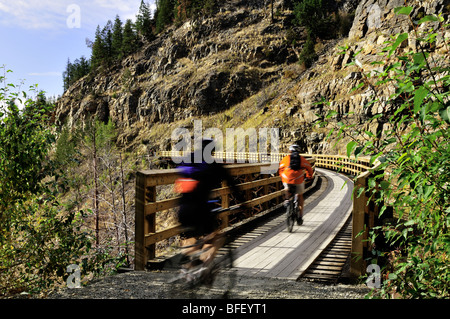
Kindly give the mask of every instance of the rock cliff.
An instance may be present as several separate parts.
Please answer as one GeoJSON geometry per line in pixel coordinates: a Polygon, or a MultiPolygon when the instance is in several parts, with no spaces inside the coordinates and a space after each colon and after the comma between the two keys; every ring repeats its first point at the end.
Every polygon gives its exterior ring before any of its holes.
{"type": "Polygon", "coordinates": [[[267,10],[257,5],[242,4],[238,1],[228,1],[215,16],[194,21],[188,21],[181,26],[170,28],[136,54],[128,57],[120,64],[97,75],[83,78],[70,88],[58,103],[58,119],[62,122],[74,123],[88,114],[95,114],[104,120],[111,118],[116,123],[126,127],[138,122],[144,122],[149,125],[156,122],[170,122],[195,115],[200,115],[218,112],[235,104],[254,94],[267,84],[278,79],[283,63],[295,62],[296,56],[284,39],[284,32],[282,23],[271,24],[267,10]]]}
{"type": "MultiPolygon", "coordinates": [[[[353,112],[353,122],[363,128],[367,118],[382,111],[383,102],[393,93],[394,88],[388,85],[377,88],[380,99],[377,103],[367,104],[372,100],[373,92],[371,88],[353,91],[364,79],[367,74],[383,71],[383,67],[378,65],[372,65],[372,62],[379,61],[383,58],[382,51],[390,37],[400,33],[406,32],[410,34],[410,40],[403,43],[400,49],[404,52],[417,52],[417,44],[415,38],[413,27],[408,16],[395,14],[394,9],[405,5],[405,0],[362,0],[359,4],[355,13],[355,18],[348,37],[340,40],[336,46],[325,52],[319,59],[315,66],[309,70],[303,80],[296,84],[289,94],[292,102],[297,103],[299,111],[296,115],[306,128],[316,120],[318,115],[325,115],[330,108],[338,113],[335,121],[340,121],[340,115],[353,112]],[[358,65],[347,65],[357,55],[358,65]],[[329,101],[332,103],[319,103],[322,101],[329,101]],[[342,51],[343,46],[346,50],[342,51]]],[[[442,14],[446,22],[449,23],[450,1],[423,1],[409,0],[406,5],[414,7],[412,14],[413,20],[417,20],[426,15],[436,14],[442,14]]],[[[321,135],[313,132],[303,134],[303,138],[306,142],[308,151],[319,151],[326,152],[331,150],[331,144],[324,142],[321,137],[327,132],[323,131],[321,135]]],[[[450,31],[446,31],[445,37],[436,39],[436,47],[429,53],[436,57],[435,63],[448,63],[449,59],[448,44],[444,43],[450,38],[450,31]]],[[[373,132],[386,130],[388,124],[383,123],[367,125],[365,129],[373,132]]],[[[345,144],[331,152],[345,153],[345,144]]],[[[423,24],[419,29],[429,28],[431,24],[423,24]]],[[[371,82],[376,83],[376,77],[371,82]]]]}
{"type": "MultiPolygon", "coordinates": [[[[330,107],[340,113],[355,112],[355,121],[361,124],[379,105],[373,105],[371,109],[363,108],[370,97],[370,91],[349,91],[362,80],[363,72],[370,72],[370,63],[376,59],[382,44],[392,35],[398,32],[412,32],[409,21],[403,16],[395,16],[393,9],[405,4],[404,0],[389,0],[335,1],[336,9],[356,12],[348,38],[324,41],[315,46],[320,58],[308,70],[298,64],[299,49],[306,40],[306,34],[303,29],[292,24],[292,11],[286,9],[286,1],[275,1],[276,20],[272,23],[269,8],[264,1],[225,1],[214,16],[186,22],[178,27],[171,27],[137,53],[124,59],[121,63],[109,69],[81,79],[69,88],[58,102],[56,118],[60,124],[74,125],[78,121],[94,114],[101,120],[111,119],[121,131],[119,142],[134,150],[145,152],[149,149],[169,148],[171,130],[178,126],[190,127],[192,118],[202,118],[207,125],[221,129],[228,127],[280,127],[283,143],[297,142],[304,146],[304,151],[337,152],[323,141],[326,131],[313,129],[311,124],[330,107]],[[364,69],[347,65],[357,51],[364,69]],[[295,34],[297,46],[292,45],[291,33],[295,34]],[[347,47],[346,54],[338,54],[343,46],[347,47]],[[333,103],[319,103],[325,99],[333,103]]],[[[449,0],[409,0],[408,5],[416,6],[415,15],[443,13],[448,21],[449,0]]],[[[404,49],[415,49],[415,44],[411,40],[404,49]]],[[[443,48],[443,41],[439,41],[437,51],[443,48]]]]}

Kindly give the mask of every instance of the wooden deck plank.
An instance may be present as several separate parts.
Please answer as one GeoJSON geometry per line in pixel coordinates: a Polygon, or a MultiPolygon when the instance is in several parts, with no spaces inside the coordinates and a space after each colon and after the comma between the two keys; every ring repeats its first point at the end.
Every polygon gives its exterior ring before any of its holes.
{"type": "Polygon", "coordinates": [[[321,251],[320,245],[328,238],[331,231],[335,227],[336,221],[335,219],[332,219],[330,224],[325,223],[319,226],[315,232],[314,236],[310,236],[308,241],[303,244],[301,249],[299,249],[302,258],[298,258],[295,254],[292,254],[286,261],[282,262],[279,266],[283,267],[283,270],[278,270],[278,274],[276,275],[277,270],[274,270],[273,275],[278,277],[285,278],[296,278],[299,274],[298,268],[299,269],[301,265],[305,265],[311,258],[314,254],[321,251]]]}

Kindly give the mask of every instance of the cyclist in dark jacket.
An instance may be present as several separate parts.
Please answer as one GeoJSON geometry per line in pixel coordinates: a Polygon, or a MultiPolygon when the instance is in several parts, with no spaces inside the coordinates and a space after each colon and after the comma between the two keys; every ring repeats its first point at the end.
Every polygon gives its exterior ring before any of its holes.
{"type": "MultiPolygon", "coordinates": [[[[223,244],[222,236],[218,236],[218,223],[217,216],[211,213],[214,206],[210,201],[211,191],[216,188],[221,188],[221,181],[226,181],[229,187],[239,196],[238,190],[233,179],[224,166],[216,162],[210,163],[206,163],[203,159],[199,162],[195,162],[194,153],[191,153],[190,161],[186,161],[180,165],[180,176],[175,183],[175,190],[181,194],[179,205],[178,220],[184,230],[182,236],[186,238],[183,241],[182,247],[189,247],[182,252],[186,255],[189,255],[203,247],[193,247],[199,237],[203,237],[206,244],[212,247],[200,259],[206,264],[212,261],[217,251],[223,244]]],[[[211,147],[210,143],[214,143],[213,140],[205,139],[202,142],[202,152],[208,144],[211,147]]]]}

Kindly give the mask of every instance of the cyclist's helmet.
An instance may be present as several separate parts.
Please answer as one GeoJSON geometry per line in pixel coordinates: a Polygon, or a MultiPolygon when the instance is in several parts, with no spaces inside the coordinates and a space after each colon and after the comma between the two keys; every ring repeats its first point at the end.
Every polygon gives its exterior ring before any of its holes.
{"type": "Polygon", "coordinates": [[[295,144],[294,144],[289,147],[289,151],[293,152],[292,151],[300,152],[300,148],[299,145],[295,144]]]}

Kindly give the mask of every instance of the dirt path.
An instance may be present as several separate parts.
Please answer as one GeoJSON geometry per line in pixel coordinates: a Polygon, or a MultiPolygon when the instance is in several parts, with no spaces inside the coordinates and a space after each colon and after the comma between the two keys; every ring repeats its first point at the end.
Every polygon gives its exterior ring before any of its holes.
{"type": "MultiPolygon", "coordinates": [[[[211,288],[203,287],[193,290],[183,290],[173,289],[173,285],[167,283],[174,274],[173,272],[154,272],[134,271],[108,277],[92,282],[88,285],[77,289],[64,288],[60,291],[49,296],[50,299],[169,299],[177,298],[188,299],[212,299],[223,298],[231,279],[230,274],[220,274],[211,288]]],[[[235,277],[227,298],[234,299],[362,299],[369,291],[365,285],[327,285],[311,282],[241,276],[235,277]]]]}

